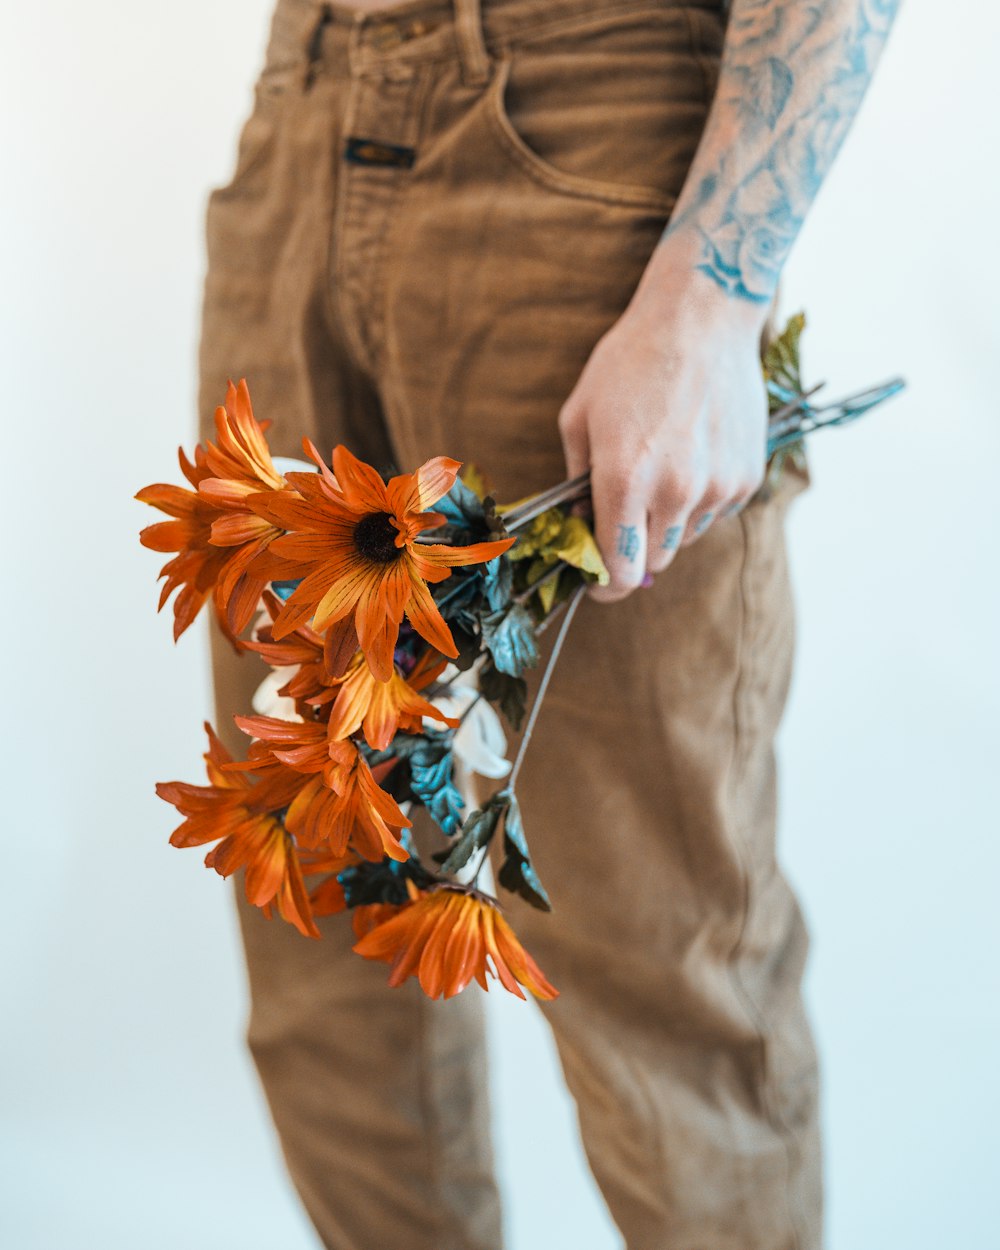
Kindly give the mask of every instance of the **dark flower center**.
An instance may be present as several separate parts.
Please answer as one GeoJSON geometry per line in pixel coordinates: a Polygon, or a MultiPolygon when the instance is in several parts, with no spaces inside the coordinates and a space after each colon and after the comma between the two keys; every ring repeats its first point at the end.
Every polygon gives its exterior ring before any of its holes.
{"type": "Polygon", "coordinates": [[[401,556],[402,548],[396,546],[395,541],[399,532],[392,522],[391,515],[385,512],[367,513],[357,524],[354,531],[354,541],[358,550],[367,560],[377,563],[390,563],[401,556]]]}

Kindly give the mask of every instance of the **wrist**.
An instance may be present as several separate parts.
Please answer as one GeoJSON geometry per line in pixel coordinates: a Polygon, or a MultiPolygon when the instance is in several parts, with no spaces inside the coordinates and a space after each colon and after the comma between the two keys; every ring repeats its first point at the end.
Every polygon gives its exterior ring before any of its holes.
{"type": "Polygon", "coordinates": [[[653,251],[633,296],[633,302],[665,324],[680,321],[700,327],[722,327],[733,333],[746,333],[757,338],[761,335],[772,311],[774,299],[751,300],[726,290],[709,274],[700,269],[704,255],[703,241],[696,231],[682,229],[674,233],[668,233],[653,251]]]}

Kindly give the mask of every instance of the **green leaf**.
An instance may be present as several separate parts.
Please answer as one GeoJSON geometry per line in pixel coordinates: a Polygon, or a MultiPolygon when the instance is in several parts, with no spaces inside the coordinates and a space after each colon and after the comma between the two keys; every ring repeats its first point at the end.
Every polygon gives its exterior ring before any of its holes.
{"type": "Polygon", "coordinates": [[[552,911],[551,902],[531,862],[518,802],[513,792],[501,791],[500,795],[507,794],[508,801],[504,823],[504,845],[505,857],[498,875],[498,881],[506,889],[517,894],[539,910],[552,911]]]}
{"type": "Polygon", "coordinates": [[[508,608],[483,616],[481,624],[484,644],[492,656],[497,669],[514,677],[520,677],[524,670],[537,664],[539,657],[535,636],[536,624],[531,614],[524,605],[513,604],[508,608]]]}
{"type": "Polygon", "coordinates": [[[447,874],[453,873],[464,866],[476,851],[487,846],[493,837],[509,801],[509,792],[501,791],[493,795],[482,808],[475,809],[465,820],[454,844],[445,851],[436,853],[433,857],[441,863],[443,872],[447,874]]]}
{"type": "Polygon", "coordinates": [[[800,341],[806,322],[804,312],[792,316],[781,333],[768,346],[762,358],[763,373],[772,393],[772,411],[787,402],[774,390],[800,394],[803,389],[801,376],[800,341]]]}
{"type": "Polygon", "coordinates": [[[478,679],[479,688],[485,699],[498,708],[515,731],[520,729],[524,717],[527,694],[527,684],[523,677],[513,677],[498,670],[493,661],[489,656],[479,672],[478,679]]]}

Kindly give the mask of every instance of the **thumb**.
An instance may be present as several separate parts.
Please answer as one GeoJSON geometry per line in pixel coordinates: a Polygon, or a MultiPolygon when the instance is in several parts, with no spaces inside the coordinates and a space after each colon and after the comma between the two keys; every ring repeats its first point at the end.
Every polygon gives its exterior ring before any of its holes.
{"type": "MultiPolygon", "coordinates": [[[[572,401],[572,397],[563,407],[559,414],[558,425],[565,459],[567,480],[575,478],[587,472],[590,467],[590,448],[589,437],[584,410],[572,401]]],[[[586,515],[591,511],[589,501],[572,505],[571,512],[576,515],[586,515]]]]}

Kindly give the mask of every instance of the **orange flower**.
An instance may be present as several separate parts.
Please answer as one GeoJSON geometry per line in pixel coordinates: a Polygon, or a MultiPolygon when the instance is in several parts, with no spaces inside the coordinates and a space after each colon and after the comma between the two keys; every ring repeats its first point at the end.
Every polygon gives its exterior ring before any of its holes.
{"type": "Polygon", "coordinates": [[[357,938],[363,938],[376,927],[399,913],[404,907],[409,906],[409,901],[401,904],[384,903],[358,904],[352,910],[352,926],[357,938]]]}
{"type": "Polygon", "coordinates": [[[523,999],[522,985],[540,999],[554,999],[558,995],[516,937],[493,900],[473,889],[442,885],[423,894],[408,882],[411,899],[397,914],[373,928],[352,948],[364,957],[390,963],[389,986],[400,986],[410,975],[415,975],[429,998],[452,997],[468,985],[473,976],[483,989],[488,989],[487,974],[496,977],[506,989],[523,999]]]}
{"type": "Polygon", "coordinates": [[[221,510],[211,529],[211,542],[219,547],[235,549],[224,567],[217,590],[218,599],[226,605],[228,623],[234,633],[240,633],[251,618],[269,578],[250,569],[253,563],[283,531],[265,520],[248,506],[247,500],[264,490],[275,493],[287,492],[287,483],[273,464],[261,425],[254,418],[246,379],[241,379],[238,388],[228,382],[225,406],[215,408],[217,442],[208,444],[205,461],[213,476],[198,483],[199,494],[221,510]]]}
{"type": "Polygon", "coordinates": [[[254,781],[241,772],[226,771],[225,766],[232,763],[231,756],[206,721],[210,746],[204,756],[210,785],[196,786],[181,782],[157,783],[157,794],[175,807],[186,818],[170,837],[171,844],[181,848],[219,841],[206,855],[205,863],[225,877],[245,867],[245,890],[248,901],[261,908],[269,919],[275,903],[281,916],[305,935],[319,938],[294,843],[277,814],[291,801],[302,782],[291,769],[272,770],[265,779],[254,781]]]}
{"type": "Polygon", "coordinates": [[[371,671],[363,655],[359,652],[340,682],[327,725],[329,740],[345,739],[363,726],[365,739],[373,749],[385,750],[401,728],[407,733],[419,733],[422,727],[422,717],[428,716],[452,728],[459,726],[459,719],[448,717],[416,692],[429,684],[444,669],[446,660],[424,656],[407,679],[394,669],[388,681],[379,681],[371,671]]]}
{"type": "Polygon", "coordinates": [[[400,809],[394,799],[379,786],[369,766],[352,741],[329,742],[324,723],[288,722],[269,717],[234,716],[237,726],[258,740],[251,748],[247,763],[232,768],[262,770],[267,755],[301,773],[312,774],[291,800],[284,818],[286,826],[304,848],[326,847],[335,857],[353,849],[361,857],[376,862],[385,856],[402,862],[410,857],[398,838],[400,830],[413,824],[400,809]]]}
{"type": "Polygon", "coordinates": [[[344,870],[358,863],[360,858],[351,851],[340,857],[323,850],[314,852],[300,851],[299,855],[304,874],[309,876],[321,873],[329,874],[310,890],[309,899],[314,916],[320,917],[338,913],[346,909],[347,904],[345,891],[337,876],[344,870]]]}
{"type": "Polygon", "coordinates": [[[290,473],[288,480],[302,498],[291,497],[288,493],[249,496],[249,505],[274,526],[290,531],[270,545],[268,568],[274,576],[275,561],[284,566],[280,576],[302,579],[273,624],[273,637],[279,641],[311,618],[314,630],[321,632],[337,623],[356,629],[358,642],[377,680],[385,682],[393,676],[393,651],[404,612],[415,629],[441,653],[452,658],[458,656],[451,633],[434,602],[427,583],[447,579],[452,567],[486,561],[509,549],[515,537],[461,547],[417,542],[420,532],[443,524],[443,515],[425,510],[450,490],[461,463],[446,457],[433,457],[412,474],[398,475],[385,484],[377,472],[339,445],[333,451],[333,474],[307,438],[303,445],[321,469],[320,474],[290,473]]]}
{"type": "MultiPolygon", "coordinates": [[[[319,696],[318,702],[335,697],[337,680],[329,675],[325,666],[323,653],[324,637],[304,624],[280,641],[274,640],[270,624],[264,624],[255,631],[255,638],[242,641],[242,647],[258,654],[273,668],[297,667],[297,671],[277,692],[292,698],[298,703],[312,700],[319,696]]],[[[269,589],[263,592],[263,601],[273,624],[281,609],[281,601],[269,589]]]]}
{"type": "MultiPolygon", "coordinates": [[[[377,681],[359,650],[343,675],[337,678],[330,675],[324,661],[323,638],[307,625],[302,625],[281,641],[274,641],[271,625],[265,625],[257,631],[257,641],[244,641],[243,646],[258,653],[274,668],[297,666],[297,670],[277,692],[315,708],[333,703],[327,719],[328,736],[332,741],[349,737],[363,727],[366,740],[376,750],[386,749],[398,731],[420,732],[422,717],[428,716],[449,727],[457,727],[459,720],[447,716],[417,692],[429,685],[444,669],[446,661],[433,651],[426,651],[405,679],[395,668],[388,682],[377,681]]],[[[273,623],[280,610],[280,601],[270,592],[264,591],[264,600],[273,623]]]]}
{"type": "Polygon", "coordinates": [[[193,622],[208,594],[212,592],[219,625],[233,641],[250,620],[268,578],[250,566],[282,531],[247,507],[247,498],[262,491],[292,493],[272,462],[262,433],[268,424],[255,421],[245,380],[241,380],[238,388],[229,382],[225,405],[214,412],[218,443],[196,446],[194,465],[179,451],[180,467],[194,491],[166,484],[151,485],[139,491],[134,498],[167,512],[174,520],[148,526],[140,532],[140,543],[153,550],[179,553],[161,569],[160,577],[167,577],[158,605],[161,610],[172,591],[181,588],[174,605],[174,640],[193,622]]]}
{"type": "MultiPolygon", "coordinates": [[[[141,489],[134,498],[158,508],[175,519],[146,526],[139,535],[142,546],[161,552],[178,552],[176,556],[164,565],[158,577],[165,578],[158,605],[159,612],[174,591],[179,590],[174,606],[174,635],[175,642],[193,622],[208,596],[218,586],[224,567],[234,553],[211,544],[211,528],[219,513],[218,509],[194,491],[167,484],[154,484],[141,489]]],[[[192,486],[197,487],[201,481],[210,476],[201,445],[195,448],[195,464],[190,462],[181,448],[178,453],[181,470],[192,486]]],[[[216,611],[222,631],[236,641],[226,619],[224,604],[216,597],[216,611]]]]}

